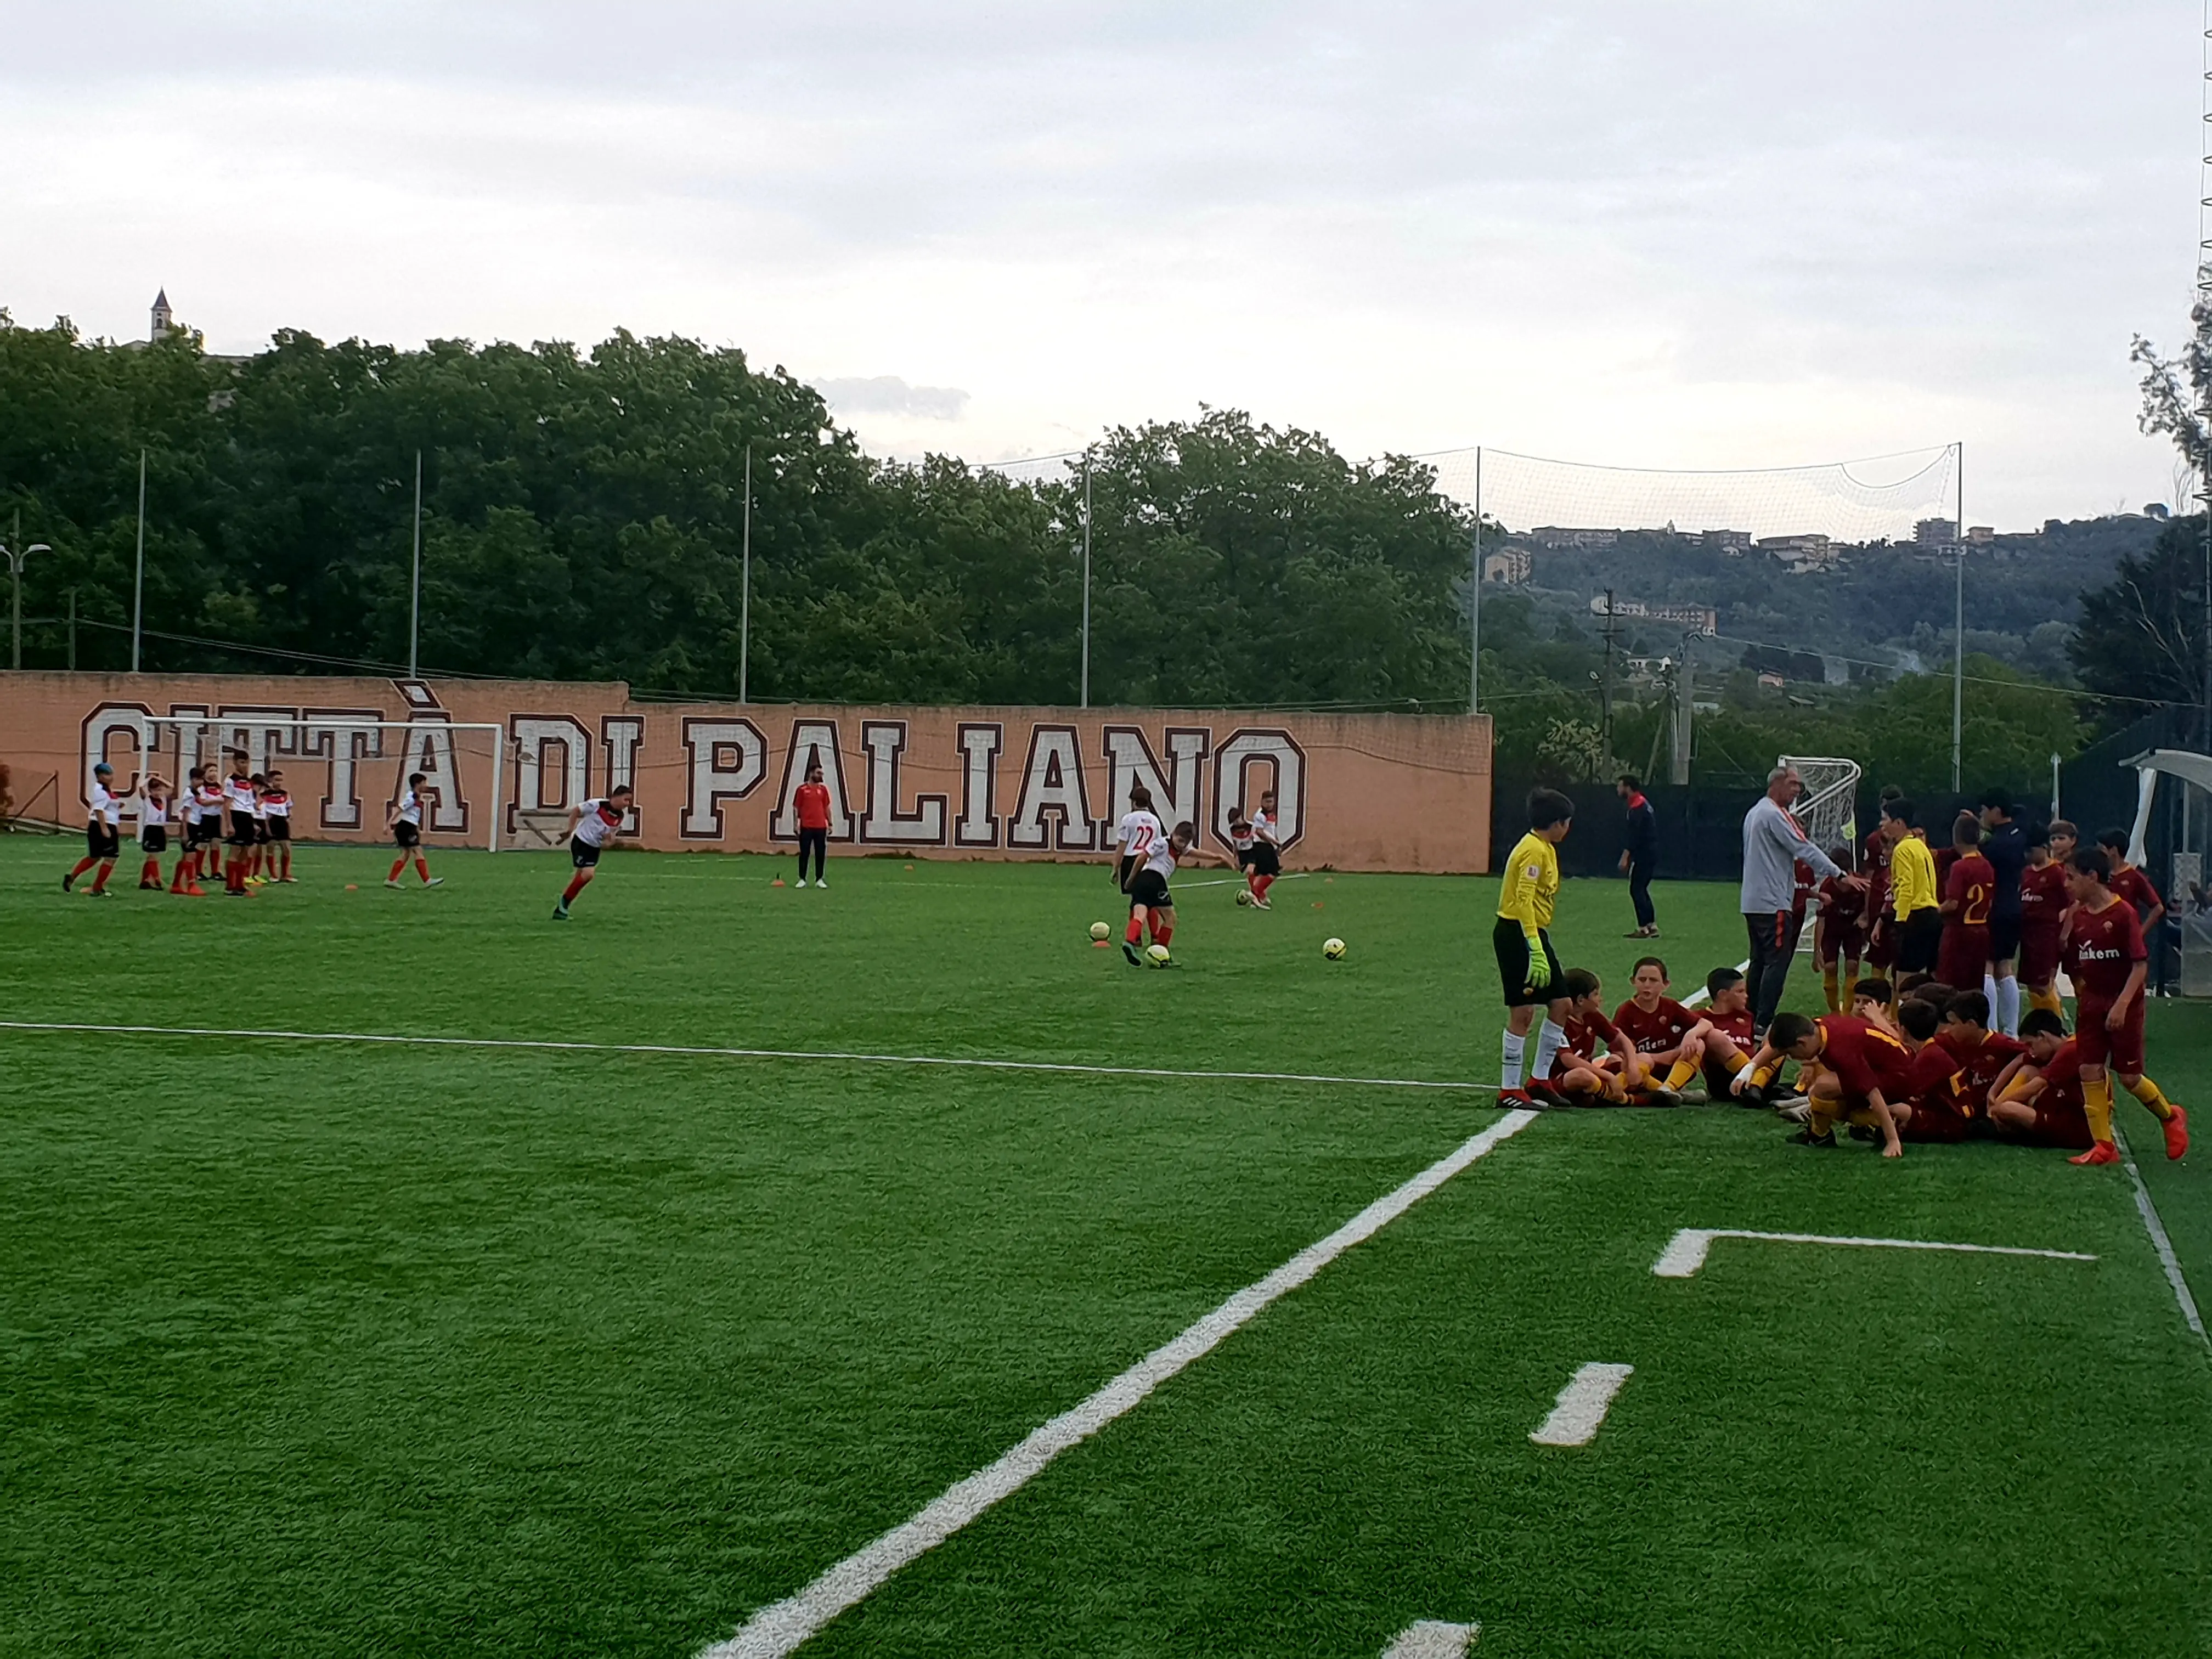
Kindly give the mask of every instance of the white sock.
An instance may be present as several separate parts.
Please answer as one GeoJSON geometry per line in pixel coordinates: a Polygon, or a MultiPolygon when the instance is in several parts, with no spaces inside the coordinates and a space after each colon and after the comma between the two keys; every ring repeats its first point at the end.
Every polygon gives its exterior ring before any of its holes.
{"type": "Polygon", "coordinates": [[[2021,1013],[2021,989],[2017,976],[2008,976],[1996,981],[1996,996],[1994,1006],[1999,1029],[2008,1036],[2018,1037],[2021,1013]]]}
{"type": "Polygon", "coordinates": [[[1539,1030],[1534,1061],[1534,1075],[1540,1079],[1548,1079],[1558,1051],[1564,1042],[1566,1035],[1564,1029],[1547,1017],[1542,1022],[1539,1030]]]}
{"type": "Polygon", "coordinates": [[[1998,983],[1992,973],[1985,969],[1982,989],[1991,1012],[1991,1029],[1996,1029],[1994,1023],[1998,1005],[1998,983]]]}
{"type": "Polygon", "coordinates": [[[1509,1030],[1503,1036],[1503,1059],[1501,1073],[1501,1089],[1519,1089],[1522,1085],[1526,1037],[1513,1033],[1509,1030]]]}

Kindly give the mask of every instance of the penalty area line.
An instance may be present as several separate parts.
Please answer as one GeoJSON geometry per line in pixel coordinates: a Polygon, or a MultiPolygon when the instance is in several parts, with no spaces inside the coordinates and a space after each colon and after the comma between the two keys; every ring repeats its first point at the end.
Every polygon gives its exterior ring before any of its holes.
{"type": "Polygon", "coordinates": [[[1047,1421],[997,1461],[953,1485],[915,1515],[833,1566],[794,1595],[758,1610],[733,1637],[702,1650],[698,1659],[783,1659],[898,1572],[1024,1486],[1060,1455],[1124,1415],[1285,1295],[1304,1285],[1344,1252],[1375,1235],[1445,1182],[1537,1119],[1538,1113],[1512,1111],[1252,1285],[1248,1285],[1066,1413],[1047,1421]]]}
{"type": "Polygon", "coordinates": [[[0,1020],[0,1030],[36,1033],[259,1041],[683,1057],[977,1070],[1189,1080],[1283,1083],[1438,1091],[1496,1095],[1499,1085],[1462,1080],[1414,1079],[1231,1070],[1182,1069],[985,1058],[670,1044],[604,1042],[577,1040],[446,1036],[395,1033],[319,1032],[277,1029],[214,1028],[0,1020]]]}

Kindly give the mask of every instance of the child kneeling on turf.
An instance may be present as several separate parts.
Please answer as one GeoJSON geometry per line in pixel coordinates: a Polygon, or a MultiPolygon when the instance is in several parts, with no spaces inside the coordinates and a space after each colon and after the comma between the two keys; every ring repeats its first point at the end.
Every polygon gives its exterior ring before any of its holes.
{"type": "Polygon", "coordinates": [[[1551,1091],[1562,1104],[1574,1106],[1623,1105],[1628,1103],[1627,1078],[1636,1063],[1636,1054],[1625,1036],[1602,1011],[1602,986],[1598,975],[1586,969],[1572,969],[1564,975],[1560,984],[1569,1004],[1564,1040],[1554,1059],[1549,1082],[1551,1091]]]}

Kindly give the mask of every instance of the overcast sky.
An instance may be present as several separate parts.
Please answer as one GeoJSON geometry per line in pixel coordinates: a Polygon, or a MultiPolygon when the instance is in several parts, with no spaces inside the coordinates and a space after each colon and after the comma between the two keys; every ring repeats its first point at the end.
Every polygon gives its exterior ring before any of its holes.
{"type": "Polygon", "coordinates": [[[0,3],[0,301],[26,323],[66,313],[89,333],[141,337],[157,285],[216,350],[252,350],[280,326],[413,344],[432,336],[594,341],[616,327],[704,337],[822,385],[872,449],[994,459],[1078,445],[1104,426],[1226,405],[1323,431],[1352,455],[1475,445],[1638,466],[1775,466],[1965,441],[1967,518],[2013,528],[2172,495],[2170,451],[2136,434],[2130,332],[2179,343],[2198,229],[2199,52],[2197,9],[2170,0],[1581,0],[1577,3],[981,4],[181,3],[0,3]]]}

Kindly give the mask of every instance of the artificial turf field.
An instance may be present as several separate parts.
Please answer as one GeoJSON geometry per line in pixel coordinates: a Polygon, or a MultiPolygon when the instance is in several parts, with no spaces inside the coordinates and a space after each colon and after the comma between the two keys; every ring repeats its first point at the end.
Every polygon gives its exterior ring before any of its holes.
{"type": "MultiPolygon", "coordinates": [[[[1467,1091],[653,1053],[0,1030],[0,1655],[693,1655],[807,1583],[1501,1116],[1467,1091]]],[[[1765,1115],[1730,1109],[1542,1114],[819,1632],[806,1655],[1376,1655],[1418,1620],[1481,1623],[1477,1656],[2190,1655],[2212,1650],[2212,1358],[2184,1323],[2124,1174],[1997,1146],[1808,1152],[1765,1115]],[[1695,1278],[1656,1279],[1652,1264],[1686,1226],[1972,1243],[2094,1254],[2094,1261],[1723,1240],[1695,1278]],[[1590,1444],[1532,1445],[1562,1386],[1587,1361],[1635,1366],[1590,1444]]],[[[830,891],[772,888],[763,859],[613,856],[565,927],[547,920],[565,859],[432,853],[443,889],[385,892],[381,851],[303,848],[299,885],[234,903],[126,890],[100,903],[58,892],[72,842],[0,839],[0,1017],[5,1020],[891,1054],[1368,1079],[1494,1079],[1498,1053],[1489,880],[1358,876],[1285,881],[1266,915],[1187,884],[1174,971],[1135,970],[1085,935],[1115,898],[1101,868],[833,860],[830,891]]],[[[2199,1156],[2164,1164],[2148,1115],[2122,1102],[2147,1182],[2198,1293],[2212,1289],[2212,1194],[2199,1156]]],[[[1743,953],[1733,887],[1659,890],[1678,993],[1743,953]]],[[[1619,884],[1570,883],[1557,938],[1618,991],[1632,955],[1619,884]]],[[[2151,1069],[2184,1103],[2212,1103],[2212,1010],[2154,1006],[2151,1069]]]]}

